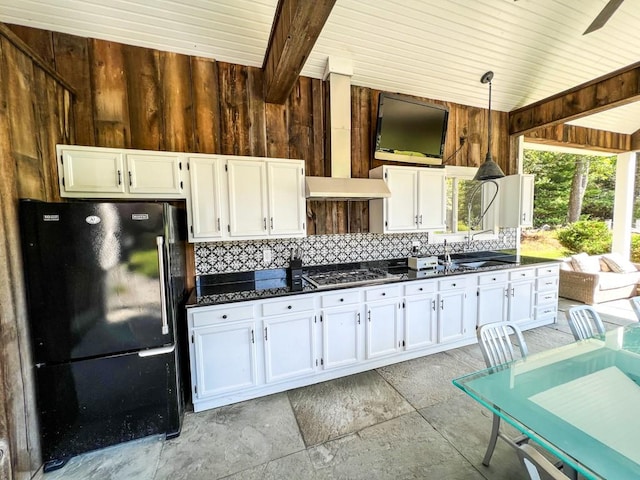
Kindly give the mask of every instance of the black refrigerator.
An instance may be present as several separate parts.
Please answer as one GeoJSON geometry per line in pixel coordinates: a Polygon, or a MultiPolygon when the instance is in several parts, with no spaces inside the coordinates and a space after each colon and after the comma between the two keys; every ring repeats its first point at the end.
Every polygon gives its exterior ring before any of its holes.
{"type": "Polygon", "coordinates": [[[30,332],[43,458],[45,471],[59,468],[73,455],[153,434],[165,434],[169,438],[180,434],[183,409],[179,360],[178,327],[184,322],[185,274],[184,242],[186,227],[183,212],[165,203],[144,203],[78,202],[50,203],[21,199],[19,212],[30,332]]]}

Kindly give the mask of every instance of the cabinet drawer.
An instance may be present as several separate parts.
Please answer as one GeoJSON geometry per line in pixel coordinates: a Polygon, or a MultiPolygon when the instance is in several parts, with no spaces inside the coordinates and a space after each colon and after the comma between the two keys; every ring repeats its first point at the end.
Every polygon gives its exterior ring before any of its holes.
{"type": "Polygon", "coordinates": [[[557,290],[558,288],[559,277],[557,276],[553,277],[544,277],[536,279],[536,290],[541,291],[550,291],[557,290]]]}
{"type": "Polygon", "coordinates": [[[535,312],[535,320],[539,320],[543,318],[556,316],[557,312],[557,305],[551,304],[552,305],[540,306],[536,307],[535,312]]]}
{"type": "Polygon", "coordinates": [[[558,298],[558,294],[557,289],[556,291],[540,292],[536,293],[536,304],[538,305],[557,304],[558,298]]]}
{"type": "Polygon", "coordinates": [[[506,283],[508,279],[508,274],[505,272],[495,272],[497,273],[479,275],[478,280],[478,285],[486,285],[495,284],[506,283]]]}
{"type": "Polygon", "coordinates": [[[232,322],[242,320],[247,320],[253,318],[253,305],[244,305],[242,306],[233,306],[218,308],[211,310],[195,311],[192,315],[194,328],[222,322],[232,322]]]}
{"type": "Polygon", "coordinates": [[[262,312],[263,316],[279,315],[304,311],[313,310],[314,308],[314,297],[309,296],[304,298],[293,298],[286,300],[274,302],[266,303],[262,305],[262,312]]]}
{"type": "Polygon", "coordinates": [[[536,270],[536,274],[538,277],[547,276],[559,275],[559,265],[548,265],[546,266],[537,268],[536,270]]]}
{"type": "Polygon", "coordinates": [[[439,290],[448,290],[460,288],[466,288],[467,284],[467,276],[461,275],[450,279],[446,279],[438,281],[439,290]]]}
{"type": "Polygon", "coordinates": [[[512,281],[522,280],[527,279],[534,278],[535,276],[535,270],[533,269],[519,269],[513,271],[509,273],[509,280],[512,281]]]}
{"type": "Polygon", "coordinates": [[[430,282],[411,282],[407,284],[404,288],[404,295],[407,296],[416,295],[435,292],[436,288],[436,284],[435,280],[430,282]]]}
{"type": "Polygon", "coordinates": [[[321,304],[322,308],[327,308],[345,305],[350,304],[355,304],[359,302],[360,298],[360,290],[344,290],[343,292],[327,295],[323,295],[321,298],[321,304]]]}
{"type": "Polygon", "coordinates": [[[370,301],[381,300],[385,299],[392,298],[399,296],[399,288],[396,286],[384,286],[382,287],[374,288],[366,290],[365,295],[366,301],[370,301]]]}

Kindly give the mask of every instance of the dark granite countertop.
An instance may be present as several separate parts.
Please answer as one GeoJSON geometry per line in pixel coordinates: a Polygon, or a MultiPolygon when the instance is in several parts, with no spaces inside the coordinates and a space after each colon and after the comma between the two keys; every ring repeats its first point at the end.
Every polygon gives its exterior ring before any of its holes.
{"type": "MultiPolygon", "coordinates": [[[[186,305],[187,307],[206,306],[237,302],[335,290],[355,287],[350,285],[318,289],[304,280],[302,290],[292,291],[289,286],[286,268],[224,274],[202,275],[196,278],[196,287],[191,293],[186,305]]],[[[304,267],[303,274],[336,270],[345,270],[361,268],[375,269],[394,275],[393,279],[386,280],[382,283],[393,283],[423,279],[441,278],[447,276],[510,269],[515,267],[530,266],[547,263],[556,263],[556,260],[515,255],[512,251],[490,251],[452,254],[451,259],[458,264],[488,262],[487,265],[449,269],[439,266],[438,269],[417,271],[409,269],[406,258],[375,261],[367,261],[304,267]]],[[[368,285],[357,285],[361,287],[368,285]]]]}

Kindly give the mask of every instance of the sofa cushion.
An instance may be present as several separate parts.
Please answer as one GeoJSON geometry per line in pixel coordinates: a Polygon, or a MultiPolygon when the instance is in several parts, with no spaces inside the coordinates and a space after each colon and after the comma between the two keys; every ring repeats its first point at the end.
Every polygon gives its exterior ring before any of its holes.
{"type": "Polygon", "coordinates": [[[606,290],[624,287],[631,285],[636,284],[640,281],[640,272],[636,271],[637,272],[627,273],[603,272],[599,272],[599,290],[606,290]]]}
{"type": "Polygon", "coordinates": [[[575,271],[587,273],[596,273],[600,272],[600,261],[599,257],[595,256],[590,256],[585,253],[580,253],[571,257],[572,259],[571,263],[575,271]]]}
{"type": "Polygon", "coordinates": [[[603,255],[602,258],[607,265],[608,265],[612,272],[621,273],[629,273],[637,271],[636,267],[630,261],[623,258],[621,254],[617,253],[612,253],[603,255]]]}

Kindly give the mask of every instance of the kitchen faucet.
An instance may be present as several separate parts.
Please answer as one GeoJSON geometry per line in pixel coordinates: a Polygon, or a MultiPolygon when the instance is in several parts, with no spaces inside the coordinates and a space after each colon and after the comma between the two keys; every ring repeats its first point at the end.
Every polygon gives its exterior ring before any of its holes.
{"type": "Polygon", "coordinates": [[[452,263],[451,257],[449,252],[449,248],[447,244],[447,240],[445,238],[444,243],[444,264],[445,270],[447,270],[451,267],[452,263]]]}
{"type": "Polygon", "coordinates": [[[476,235],[479,235],[485,233],[495,233],[493,229],[489,229],[478,232],[473,232],[470,230],[467,236],[467,247],[470,247],[471,243],[476,235]]]}

